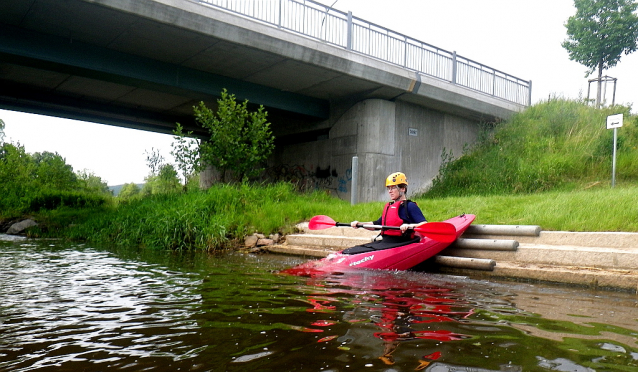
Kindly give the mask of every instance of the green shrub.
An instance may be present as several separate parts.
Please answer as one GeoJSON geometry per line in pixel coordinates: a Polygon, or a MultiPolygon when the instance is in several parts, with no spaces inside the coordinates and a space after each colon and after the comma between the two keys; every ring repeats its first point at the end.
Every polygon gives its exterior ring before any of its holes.
{"type": "Polygon", "coordinates": [[[39,193],[30,200],[29,204],[28,211],[36,212],[42,210],[51,210],[62,207],[79,208],[94,208],[103,206],[109,199],[107,195],[72,191],[46,190],[39,193]]]}

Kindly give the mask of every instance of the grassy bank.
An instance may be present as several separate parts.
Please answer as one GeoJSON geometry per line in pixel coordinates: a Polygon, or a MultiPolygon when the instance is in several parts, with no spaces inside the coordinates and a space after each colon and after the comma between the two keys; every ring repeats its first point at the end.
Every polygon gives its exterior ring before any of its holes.
{"type": "MultiPolygon", "coordinates": [[[[217,186],[206,191],[150,197],[112,208],[86,210],[84,214],[69,213],[59,210],[44,213],[39,217],[50,230],[34,231],[40,236],[64,236],[68,239],[126,246],[138,246],[156,249],[205,249],[210,250],[236,246],[244,236],[254,232],[287,234],[294,232],[295,224],[319,214],[328,215],[341,222],[374,220],[379,217],[383,202],[365,203],[352,206],[348,203],[328,196],[324,192],[298,195],[287,183],[264,187],[246,186],[217,186]]],[[[539,225],[546,230],[575,231],[638,231],[638,187],[603,188],[566,192],[550,192],[524,195],[451,197],[445,198],[415,198],[429,221],[440,221],[462,213],[477,214],[476,224],[526,224],[539,225]]]]}
{"type": "MultiPolygon", "coordinates": [[[[462,213],[476,214],[478,224],[522,224],[539,225],[546,230],[577,231],[638,231],[638,118],[629,114],[629,108],[619,107],[597,110],[575,101],[551,100],[531,107],[489,131],[485,131],[477,145],[462,154],[443,153],[444,165],[431,190],[424,195],[412,196],[430,221],[440,221],[462,213]],[[612,131],[605,129],[605,117],[621,112],[625,114],[624,126],[619,130],[617,188],[610,188],[612,131]]],[[[328,215],[340,222],[376,220],[379,216],[384,202],[368,203],[352,206],[348,203],[328,196],[325,192],[298,194],[287,183],[267,186],[229,185],[215,186],[208,190],[153,196],[81,210],[58,209],[39,213],[38,220],[43,222],[42,227],[31,233],[38,236],[52,236],[100,243],[166,249],[215,249],[233,245],[252,232],[287,234],[294,231],[294,225],[318,214],[328,215]]]]}
{"type": "Polygon", "coordinates": [[[550,191],[569,191],[583,189],[597,184],[610,185],[612,166],[613,131],[606,129],[606,116],[624,113],[624,126],[618,130],[617,161],[617,182],[627,184],[638,184],[638,117],[630,115],[628,107],[618,106],[602,109],[596,109],[575,101],[555,99],[537,104],[514,116],[508,121],[500,124],[491,131],[485,131],[478,143],[463,154],[443,154],[444,165],[427,194],[428,197],[446,197],[450,196],[527,194],[550,191]]]}
{"type": "Polygon", "coordinates": [[[33,232],[42,236],[62,236],[72,240],[84,240],[99,243],[166,249],[213,249],[222,248],[247,235],[257,231],[268,234],[276,232],[289,233],[295,224],[320,209],[324,205],[339,202],[320,192],[299,196],[288,183],[267,186],[229,185],[215,186],[206,191],[157,195],[137,199],[108,208],[94,209],[84,214],[83,220],[69,220],[63,209],[40,214],[46,228],[33,232]]]}
{"type": "MultiPolygon", "coordinates": [[[[440,221],[462,213],[477,214],[476,224],[505,224],[540,225],[544,230],[567,231],[617,231],[638,232],[638,186],[626,187],[602,188],[574,191],[561,191],[520,195],[473,196],[438,198],[429,199],[421,197],[414,199],[419,205],[429,221],[440,221]]],[[[358,205],[352,208],[348,205],[328,206],[321,212],[341,221],[360,220],[373,220],[379,217],[383,202],[358,205]]]]}

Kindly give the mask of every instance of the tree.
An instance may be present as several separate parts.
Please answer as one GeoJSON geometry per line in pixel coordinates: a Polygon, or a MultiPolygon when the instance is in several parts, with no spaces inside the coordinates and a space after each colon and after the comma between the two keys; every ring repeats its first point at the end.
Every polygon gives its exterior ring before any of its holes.
{"type": "Polygon", "coordinates": [[[184,134],[182,125],[177,122],[177,128],[173,131],[174,137],[174,142],[171,143],[172,151],[170,152],[174,157],[184,180],[184,187],[188,185],[189,180],[196,170],[196,166],[199,161],[199,150],[200,142],[198,139],[192,138],[192,131],[184,134]]]}
{"type": "Polygon", "coordinates": [[[163,164],[160,168],[156,175],[152,175],[145,178],[146,182],[142,190],[143,195],[172,193],[180,191],[181,185],[177,172],[172,164],[163,164]]]}
{"type": "Polygon", "coordinates": [[[145,184],[141,191],[142,196],[147,196],[153,194],[163,194],[172,192],[176,192],[180,190],[181,184],[177,172],[172,164],[166,163],[164,158],[157,149],[152,148],[151,152],[146,151],[147,159],[147,164],[151,171],[149,175],[145,179],[145,184]]]}
{"type": "Polygon", "coordinates": [[[2,145],[4,141],[5,134],[4,133],[5,124],[3,120],[1,118],[0,121],[0,145],[2,145]]]}
{"type": "Polygon", "coordinates": [[[117,197],[123,199],[128,199],[140,194],[140,189],[138,185],[134,183],[128,183],[123,185],[117,197]]]}
{"type": "Polygon", "coordinates": [[[112,195],[112,193],[108,186],[107,182],[103,181],[100,177],[96,175],[92,172],[86,169],[76,172],[77,177],[80,182],[81,186],[86,190],[90,192],[94,192],[104,194],[112,195]]]}
{"type": "Polygon", "coordinates": [[[40,153],[36,152],[32,156],[35,166],[34,171],[32,175],[36,184],[40,187],[46,187],[58,190],[73,190],[78,184],[78,180],[71,165],[66,164],[66,160],[56,152],[54,153],[46,151],[40,153]]]}
{"type": "Polygon", "coordinates": [[[598,81],[596,101],[596,106],[600,108],[601,94],[602,72],[618,63],[622,54],[627,55],[637,50],[638,30],[638,16],[634,13],[638,5],[631,0],[573,0],[576,8],[576,14],[568,19],[565,25],[567,29],[568,39],[561,44],[568,51],[570,59],[580,63],[589,69],[585,76],[591,75],[594,71],[598,70],[598,81]]]}
{"type": "Polygon", "coordinates": [[[242,180],[248,179],[257,175],[263,170],[262,164],[272,152],[274,148],[274,137],[270,129],[270,124],[267,120],[267,113],[261,105],[257,111],[250,112],[247,107],[248,101],[237,103],[234,95],[230,94],[224,89],[218,102],[218,108],[215,113],[202,102],[194,108],[196,120],[210,133],[210,138],[206,141],[202,141],[199,148],[199,156],[196,161],[195,169],[200,171],[208,165],[215,167],[221,174],[221,181],[226,182],[226,173],[229,172],[235,179],[242,180]]]}
{"type": "Polygon", "coordinates": [[[165,163],[165,159],[160,153],[158,149],[152,148],[151,152],[145,151],[146,155],[147,166],[150,168],[150,176],[156,176],[161,168],[165,163]]]}
{"type": "Polygon", "coordinates": [[[34,186],[33,175],[35,166],[31,155],[26,152],[23,145],[18,144],[7,143],[0,144],[0,215],[7,211],[20,209],[25,202],[25,196],[35,193],[38,188],[34,186]]]}

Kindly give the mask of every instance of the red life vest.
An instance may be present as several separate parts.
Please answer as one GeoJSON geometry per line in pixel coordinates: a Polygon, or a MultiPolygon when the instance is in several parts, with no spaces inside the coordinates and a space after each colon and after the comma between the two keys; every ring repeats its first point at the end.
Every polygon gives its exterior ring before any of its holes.
{"type": "MultiPolygon", "coordinates": [[[[400,226],[405,223],[404,220],[399,217],[399,208],[405,201],[404,200],[397,202],[390,202],[385,205],[382,217],[382,225],[393,226],[400,226]]],[[[384,235],[399,236],[403,236],[403,233],[399,230],[382,230],[380,234],[384,235]]],[[[407,208],[407,204],[405,207],[407,208]]]]}

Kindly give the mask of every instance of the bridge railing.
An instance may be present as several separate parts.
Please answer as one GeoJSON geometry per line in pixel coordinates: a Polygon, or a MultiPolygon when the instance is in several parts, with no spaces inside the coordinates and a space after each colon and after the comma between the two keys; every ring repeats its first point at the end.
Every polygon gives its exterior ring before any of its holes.
{"type": "Polygon", "coordinates": [[[448,51],[353,16],[351,12],[346,13],[311,0],[197,0],[197,1],[220,8],[294,32],[397,65],[477,91],[502,99],[522,105],[531,105],[531,81],[527,81],[448,51]]]}

